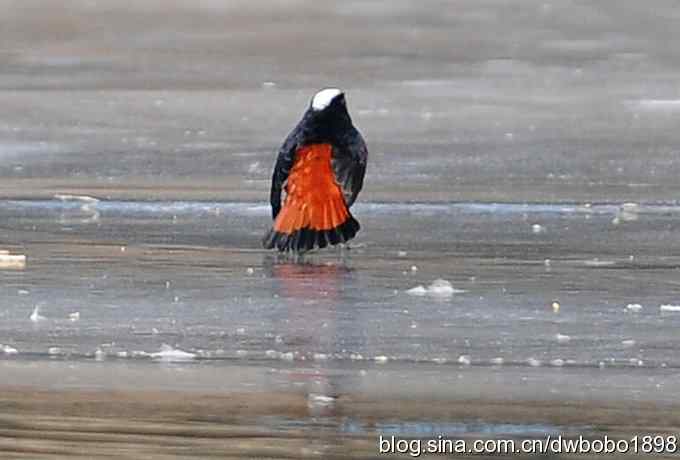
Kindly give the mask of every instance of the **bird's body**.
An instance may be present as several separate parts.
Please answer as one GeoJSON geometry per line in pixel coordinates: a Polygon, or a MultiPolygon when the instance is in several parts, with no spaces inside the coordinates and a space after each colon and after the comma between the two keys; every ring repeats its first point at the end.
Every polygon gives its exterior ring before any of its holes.
{"type": "Polygon", "coordinates": [[[343,92],[330,88],[316,93],[302,119],[289,135],[280,150],[274,168],[270,197],[274,224],[263,240],[264,246],[269,249],[276,248],[280,251],[304,252],[316,248],[343,243],[353,238],[360,226],[349,211],[363,185],[367,158],[367,148],[361,135],[353,125],[347,111],[343,92]],[[282,204],[282,192],[286,193],[282,204]]]}

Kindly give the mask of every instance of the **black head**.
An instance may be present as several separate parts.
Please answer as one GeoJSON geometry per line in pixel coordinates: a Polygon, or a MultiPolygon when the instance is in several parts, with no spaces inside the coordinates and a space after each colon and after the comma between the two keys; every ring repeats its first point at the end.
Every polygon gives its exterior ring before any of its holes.
{"type": "Polygon", "coordinates": [[[328,140],[343,134],[344,130],[352,126],[351,119],[347,110],[346,102],[344,93],[340,90],[336,88],[324,88],[315,94],[305,115],[307,134],[315,138],[329,138],[328,140]]]}

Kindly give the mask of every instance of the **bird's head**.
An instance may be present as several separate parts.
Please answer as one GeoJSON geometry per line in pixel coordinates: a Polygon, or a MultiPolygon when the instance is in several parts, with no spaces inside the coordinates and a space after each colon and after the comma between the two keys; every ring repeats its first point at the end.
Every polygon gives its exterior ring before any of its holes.
{"type": "Polygon", "coordinates": [[[344,93],[339,88],[324,88],[316,93],[311,100],[310,105],[305,117],[308,121],[308,125],[312,132],[321,137],[331,137],[335,134],[340,133],[349,126],[351,126],[351,119],[348,112],[344,93]]]}

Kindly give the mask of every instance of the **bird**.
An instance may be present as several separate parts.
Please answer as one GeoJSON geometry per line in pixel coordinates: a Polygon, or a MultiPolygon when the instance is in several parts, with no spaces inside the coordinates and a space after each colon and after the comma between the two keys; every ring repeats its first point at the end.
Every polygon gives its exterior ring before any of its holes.
{"type": "Polygon", "coordinates": [[[350,210],[363,186],[368,157],[368,150],[362,135],[353,124],[347,108],[345,94],[339,88],[323,88],[315,94],[300,121],[286,138],[277,155],[272,176],[270,196],[273,224],[263,239],[263,246],[267,249],[276,249],[281,252],[304,253],[311,250],[344,243],[354,238],[360,227],[350,210]]]}

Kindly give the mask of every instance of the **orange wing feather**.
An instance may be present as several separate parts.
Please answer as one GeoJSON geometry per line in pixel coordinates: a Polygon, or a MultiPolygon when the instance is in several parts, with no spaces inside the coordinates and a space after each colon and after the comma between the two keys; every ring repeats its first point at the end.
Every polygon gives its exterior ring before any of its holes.
{"type": "Polygon", "coordinates": [[[307,228],[314,230],[331,230],[340,226],[348,219],[349,214],[341,188],[336,181],[331,162],[332,148],[330,144],[313,144],[301,148],[296,152],[295,161],[288,177],[286,188],[286,196],[284,205],[274,224],[274,230],[281,233],[290,234],[300,229],[307,228]]]}

